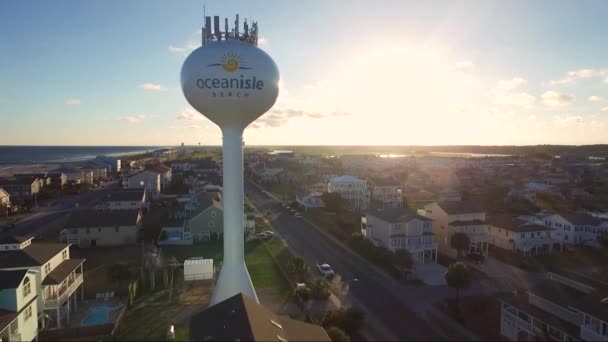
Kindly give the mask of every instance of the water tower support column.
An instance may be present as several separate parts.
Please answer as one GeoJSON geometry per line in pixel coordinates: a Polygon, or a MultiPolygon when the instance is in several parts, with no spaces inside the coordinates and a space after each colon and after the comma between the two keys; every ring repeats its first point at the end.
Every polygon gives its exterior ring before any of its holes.
{"type": "Polygon", "coordinates": [[[223,141],[222,159],[223,167],[223,223],[224,231],[223,235],[224,253],[222,266],[211,301],[211,306],[241,292],[257,302],[259,302],[244,261],[244,177],[242,136],[243,128],[222,127],[223,141]]]}

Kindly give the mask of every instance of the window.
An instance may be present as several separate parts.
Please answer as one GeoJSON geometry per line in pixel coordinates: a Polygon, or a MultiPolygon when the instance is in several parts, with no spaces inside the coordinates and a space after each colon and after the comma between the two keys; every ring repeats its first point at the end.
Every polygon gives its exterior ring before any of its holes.
{"type": "Polygon", "coordinates": [[[211,220],[208,222],[208,226],[211,228],[215,227],[214,226],[214,222],[215,221],[211,220]]]}
{"type": "Polygon", "coordinates": [[[211,211],[211,215],[214,219],[216,216],[216,211],[214,210],[211,211]]]}
{"type": "Polygon", "coordinates": [[[67,250],[63,250],[62,253],[62,258],[63,260],[67,259],[67,250]]]}
{"type": "Polygon", "coordinates": [[[44,265],[44,273],[46,274],[50,273],[51,268],[50,263],[48,263],[44,265]]]}
{"type": "Polygon", "coordinates": [[[27,321],[30,317],[31,319],[32,314],[32,310],[31,305],[25,310],[25,321],[27,321]]]}
{"type": "Polygon", "coordinates": [[[28,296],[31,292],[31,287],[30,278],[28,277],[26,277],[24,281],[23,288],[23,296],[24,298],[28,296]]]}

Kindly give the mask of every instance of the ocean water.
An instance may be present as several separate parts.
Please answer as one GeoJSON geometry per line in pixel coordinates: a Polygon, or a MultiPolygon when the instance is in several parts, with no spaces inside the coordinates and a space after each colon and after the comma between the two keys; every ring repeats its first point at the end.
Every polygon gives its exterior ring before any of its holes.
{"type": "Polygon", "coordinates": [[[149,152],[162,148],[153,146],[0,146],[0,165],[20,165],[50,163],[57,163],[81,161],[91,159],[98,155],[121,156],[149,152]]]}

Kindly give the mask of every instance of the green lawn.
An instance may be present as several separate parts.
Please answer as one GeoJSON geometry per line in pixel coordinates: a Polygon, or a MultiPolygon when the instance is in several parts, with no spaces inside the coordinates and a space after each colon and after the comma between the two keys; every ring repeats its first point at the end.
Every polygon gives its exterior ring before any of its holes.
{"type": "Polygon", "coordinates": [[[277,197],[282,200],[290,202],[295,200],[296,194],[296,190],[293,186],[285,184],[271,184],[267,186],[266,185],[266,189],[272,193],[277,197]]]}

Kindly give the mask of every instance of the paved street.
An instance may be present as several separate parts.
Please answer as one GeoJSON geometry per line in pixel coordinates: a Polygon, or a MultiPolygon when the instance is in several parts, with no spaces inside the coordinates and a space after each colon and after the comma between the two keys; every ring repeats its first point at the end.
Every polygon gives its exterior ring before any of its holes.
{"type": "Polygon", "coordinates": [[[312,264],[319,262],[328,262],[342,279],[349,280],[356,278],[360,281],[349,283],[349,293],[352,298],[353,307],[360,306],[371,315],[380,326],[377,333],[385,335],[377,337],[384,339],[413,340],[436,340],[446,338],[434,331],[431,326],[416,313],[411,307],[416,305],[404,305],[404,301],[408,301],[411,297],[405,294],[402,298],[394,293],[407,292],[407,288],[394,289],[394,284],[388,283],[376,276],[376,272],[366,265],[354,260],[352,256],[316,230],[303,220],[285,213],[278,202],[262,193],[256,186],[246,182],[246,193],[248,197],[260,211],[265,212],[270,210],[278,214],[273,224],[274,229],[284,238],[292,251],[308,260],[312,264]]]}

